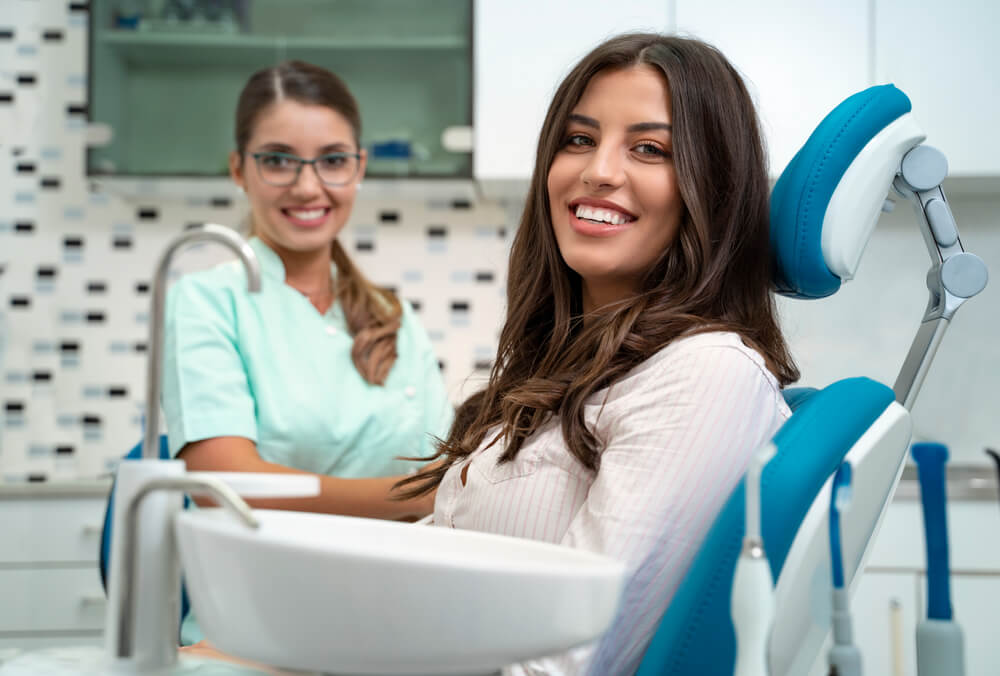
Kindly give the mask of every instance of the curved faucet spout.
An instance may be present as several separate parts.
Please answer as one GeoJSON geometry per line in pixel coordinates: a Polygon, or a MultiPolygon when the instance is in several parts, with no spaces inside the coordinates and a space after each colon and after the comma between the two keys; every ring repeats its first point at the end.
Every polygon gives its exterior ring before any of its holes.
{"type": "Polygon", "coordinates": [[[155,459],[159,457],[158,447],[159,425],[159,401],[162,376],[163,328],[167,277],[172,259],[179,250],[191,243],[209,241],[220,243],[233,251],[240,259],[246,268],[249,292],[259,292],[261,282],[259,262],[253,250],[243,238],[233,230],[224,226],[208,223],[198,228],[187,231],[172,240],[162,254],[157,264],[152,291],[147,372],[145,427],[142,455],[143,459],[155,459]]]}

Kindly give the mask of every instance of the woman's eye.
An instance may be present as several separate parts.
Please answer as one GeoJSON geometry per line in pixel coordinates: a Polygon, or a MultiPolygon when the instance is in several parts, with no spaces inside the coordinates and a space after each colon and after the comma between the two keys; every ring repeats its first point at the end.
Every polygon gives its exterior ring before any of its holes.
{"type": "Polygon", "coordinates": [[[563,146],[572,147],[588,147],[594,145],[592,139],[582,134],[570,134],[567,138],[563,146]]]}
{"type": "Polygon", "coordinates": [[[655,144],[647,143],[643,143],[636,146],[635,149],[638,154],[653,157],[669,157],[670,153],[664,150],[655,144]]]}
{"type": "Polygon", "coordinates": [[[320,163],[324,166],[330,168],[338,168],[343,166],[346,162],[346,158],[341,155],[330,155],[322,158],[320,163]]]}
{"type": "Polygon", "coordinates": [[[279,155],[265,155],[262,160],[266,166],[276,168],[286,168],[292,165],[291,164],[290,158],[279,155]]]}

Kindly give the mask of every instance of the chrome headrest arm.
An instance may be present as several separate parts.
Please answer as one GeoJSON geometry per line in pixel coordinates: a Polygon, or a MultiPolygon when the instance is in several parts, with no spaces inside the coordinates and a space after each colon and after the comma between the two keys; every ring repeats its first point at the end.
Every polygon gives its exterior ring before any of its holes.
{"type": "Polygon", "coordinates": [[[911,409],[948,324],[959,307],[968,299],[981,292],[986,286],[988,273],[985,263],[976,255],[965,251],[959,236],[957,225],[941,185],[947,174],[947,160],[942,152],[930,146],[919,145],[909,150],[902,160],[900,171],[893,183],[894,192],[910,201],[914,208],[932,263],[925,279],[930,295],[922,322],[894,385],[896,400],[906,408],[911,409]]]}

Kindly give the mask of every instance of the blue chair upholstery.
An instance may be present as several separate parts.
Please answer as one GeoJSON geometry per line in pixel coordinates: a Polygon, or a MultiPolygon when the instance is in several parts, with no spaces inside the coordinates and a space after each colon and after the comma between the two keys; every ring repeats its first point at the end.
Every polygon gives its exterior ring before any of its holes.
{"type": "MultiPolygon", "coordinates": [[[[842,280],[827,266],[821,246],[826,209],[842,177],[868,141],[911,109],[907,96],[890,84],[868,88],[844,100],[821,123],[786,168],[773,189],[771,200],[771,248],[774,261],[773,279],[779,294],[806,299],[822,298],[838,291],[842,280]]],[[[859,438],[896,401],[892,389],[866,378],[841,380],[817,392],[808,388],[793,388],[784,393],[793,414],[774,438],[777,452],[761,475],[762,533],[774,581],[778,579],[795,536],[818,494],[859,438]]],[[[741,482],[715,521],[670,604],[640,666],[638,675],[732,676],[736,653],[736,638],[730,612],[733,577],[744,534],[745,486],[741,482]]]]}
{"type": "MultiPolygon", "coordinates": [[[[778,578],[798,527],[823,485],[840,464],[850,448],[895,399],[891,389],[866,377],[839,381],[817,392],[801,405],[773,439],[778,451],[763,470],[761,480],[762,512],[762,532],[774,580],[778,578]]],[[[672,601],[647,651],[639,671],[640,676],[667,674],[698,676],[732,676],[735,661],[736,639],[730,616],[730,600],[733,577],[744,534],[745,486],[741,481],[714,523],[672,601]]]]}
{"type": "Polygon", "coordinates": [[[784,400],[791,410],[795,412],[807,401],[819,391],[815,388],[807,387],[799,387],[795,388],[785,388],[782,393],[784,400]]]}
{"type": "MultiPolygon", "coordinates": [[[[99,552],[99,566],[102,584],[107,595],[108,592],[108,575],[111,555],[113,512],[115,493],[115,484],[113,483],[106,507],[99,552]]],[[[164,460],[171,459],[166,435],[159,435],[159,459],[164,460]]],[[[123,460],[139,460],[142,456],[142,443],[141,441],[127,453],[123,460]]],[[[186,592],[182,584],[181,613],[181,622],[186,616],[190,606],[186,592]]],[[[187,508],[191,500],[185,495],[184,500],[184,508],[187,508]]]]}
{"type": "Polygon", "coordinates": [[[821,250],[822,227],[826,208],[839,182],[854,159],[867,143],[887,126],[911,109],[910,101],[903,92],[891,85],[882,85],[869,88],[848,98],[834,109],[819,125],[802,148],[793,158],[775,185],[771,196],[770,217],[771,249],[775,260],[774,281],[780,294],[800,298],[823,298],[839,290],[841,280],[828,269],[821,250]]]}

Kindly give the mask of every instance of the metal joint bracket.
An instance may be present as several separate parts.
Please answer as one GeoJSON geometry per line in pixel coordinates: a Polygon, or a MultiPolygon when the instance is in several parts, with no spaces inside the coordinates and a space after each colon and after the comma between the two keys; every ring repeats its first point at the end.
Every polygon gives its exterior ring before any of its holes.
{"type": "Polygon", "coordinates": [[[932,263],[926,277],[929,298],[922,322],[894,386],[897,401],[910,410],[950,320],[963,302],[984,290],[988,280],[988,270],[981,258],[964,250],[955,220],[941,185],[947,174],[947,159],[939,149],[925,145],[918,145],[910,150],[902,159],[899,173],[893,183],[893,190],[912,204],[932,263]]]}

